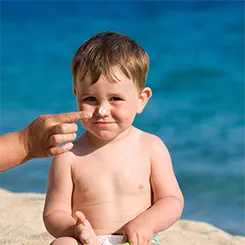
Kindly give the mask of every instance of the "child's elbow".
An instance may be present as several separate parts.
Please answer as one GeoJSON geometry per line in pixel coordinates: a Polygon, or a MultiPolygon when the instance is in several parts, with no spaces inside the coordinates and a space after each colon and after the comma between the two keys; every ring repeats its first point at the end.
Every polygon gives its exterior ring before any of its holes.
{"type": "Polygon", "coordinates": [[[184,207],[184,198],[182,194],[176,199],[176,209],[177,219],[178,221],[181,217],[183,213],[184,207]]]}
{"type": "Polygon", "coordinates": [[[46,225],[48,218],[49,217],[51,213],[48,213],[46,209],[44,207],[44,211],[43,209],[42,215],[43,223],[46,225]]]}
{"type": "Polygon", "coordinates": [[[51,216],[52,212],[51,214],[46,214],[48,213],[43,212],[42,219],[43,217],[43,222],[46,229],[49,233],[55,237],[57,237],[57,234],[54,234],[54,232],[52,228],[52,223],[51,216]]]}
{"type": "Polygon", "coordinates": [[[42,216],[43,222],[47,231],[50,232],[49,229],[49,221],[47,213],[46,215],[45,212],[43,212],[42,216]]]}

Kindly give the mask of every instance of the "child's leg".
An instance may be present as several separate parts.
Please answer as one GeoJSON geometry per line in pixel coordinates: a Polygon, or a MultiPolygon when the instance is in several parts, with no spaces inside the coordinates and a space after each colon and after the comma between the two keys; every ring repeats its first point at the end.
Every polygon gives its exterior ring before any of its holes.
{"type": "Polygon", "coordinates": [[[81,243],[74,238],[70,237],[61,237],[59,238],[58,238],[53,241],[52,242],[50,245],[69,245],[67,244],[72,245],[82,245],[82,243],[81,243]]]}

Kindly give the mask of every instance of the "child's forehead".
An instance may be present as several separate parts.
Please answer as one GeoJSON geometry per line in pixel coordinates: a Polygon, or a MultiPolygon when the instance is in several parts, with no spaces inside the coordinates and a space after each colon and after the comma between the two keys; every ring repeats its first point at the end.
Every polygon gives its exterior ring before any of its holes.
{"type": "MultiPolygon", "coordinates": [[[[123,81],[127,80],[131,80],[131,78],[128,78],[123,72],[120,68],[116,67],[112,67],[107,71],[101,72],[101,75],[98,80],[102,79],[106,80],[111,83],[123,82],[123,81]]],[[[92,79],[92,76],[91,72],[88,72],[84,77],[86,82],[91,83],[92,79]]]]}
{"type": "Polygon", "coordinates": [[[92,77],[90,74],[86,74],[84,77],[83,81],[82,81],[79,83],[82,88],[83,86],[83,89],[88,88],[86,89],[91,89],[94,87],[102,87],[107,88],[126,87],[130,87],[135,86],[133,80],[124,75],[122,72],[111,72],[107,74],[105,74],[103,73],[95,83],[92,83],[92,77]]]}
{"type": "Polygon", "coordinates": [[[130,80],[124,80],[113,83],[110,82],[106,79],[100,78],[97,82],[88,86],[86,86],[83,82],[78,88],[78,92],[79,96],[91,95],[96,96],[104,96],[113,95],[126,96],[130,96],[133,94],[138,93],[138,89],[136,88],[134,83],[130,80]]]}

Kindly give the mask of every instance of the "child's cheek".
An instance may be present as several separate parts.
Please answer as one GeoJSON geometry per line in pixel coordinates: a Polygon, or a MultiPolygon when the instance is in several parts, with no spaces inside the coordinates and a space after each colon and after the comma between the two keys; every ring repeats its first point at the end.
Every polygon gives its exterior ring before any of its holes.
{"type": "Polygon", "coordinates": [[[125,121],[131,120],[132,117],[134,117],[134,111],[131,106],[125,105],[121,106],[119,106],[115,108],[114,107],[111,111],[111,115],[112,114],[120,118],[120,120],[127,120],[125,121]]]}
{"type": "Polygon", "coordinates": [[[95,107],[91,105],[86,104],[82,103],[84,104],[79,104],[78,109],[79,107],[80,112],[81,111],[91,112],[93,115],[95,108],[95,107]]]}

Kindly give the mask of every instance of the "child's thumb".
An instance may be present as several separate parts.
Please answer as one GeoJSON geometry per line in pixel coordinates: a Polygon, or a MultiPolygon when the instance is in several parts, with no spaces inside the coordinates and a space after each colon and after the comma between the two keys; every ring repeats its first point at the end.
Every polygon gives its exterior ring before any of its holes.
{"type": "Polygon", "coordinates": [[[126,243],[128,240],[128,238],[126,234],[124,232],[123,235],[121,243],[122,244],[126,243]]]}
{"type": "Polygon", "coordinates": [[[76,225],[77,225],[83,224],[83,226],[86,219],[85,215],[81,212],[80,211],[76,211],[75,214],[77,218],[76,225]]]}

